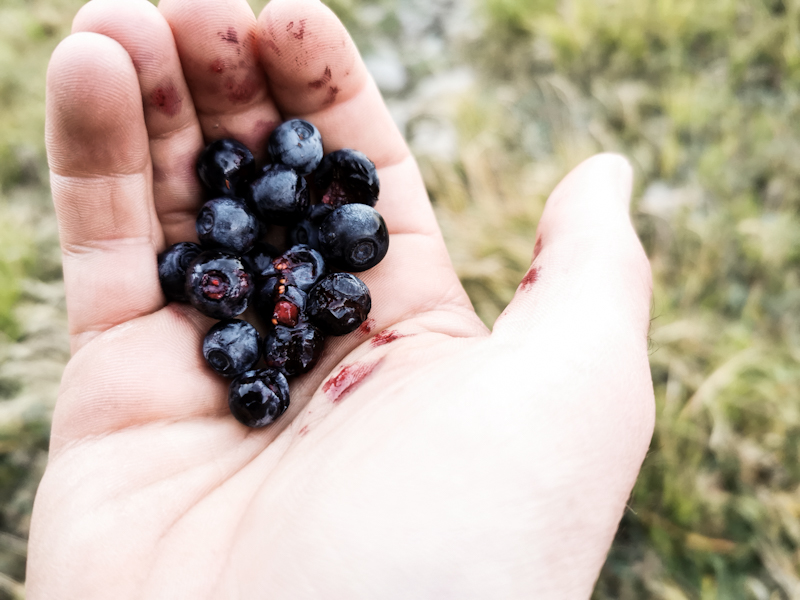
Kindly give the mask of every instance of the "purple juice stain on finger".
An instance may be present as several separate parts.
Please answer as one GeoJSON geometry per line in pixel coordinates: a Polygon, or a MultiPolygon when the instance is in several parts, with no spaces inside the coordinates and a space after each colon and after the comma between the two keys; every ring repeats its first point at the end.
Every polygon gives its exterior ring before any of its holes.
{"type": "Polygon", "coordinates": [[[532,266],[526,274],[521,283],[521,288],[525,291],[529,291],[538,280],[540,273],[540,268],[537,266],[532,266]]]}
{"type": "Polygon", "coordinates": [[[237,83],[233,77],[226,80],[225,85],[228,100],[236,104],[240,104],[249,102],[255,96],[258,91],[259,85],[259,77],[252,73],[241,82],[237,83]]]}
{"type": "Polygon", "coordinates": [[[332,73],[330,67],[326,66],[322,76],[317,80],[311,82],[307,85],[313,89],[320,89],[326,85],[331,81],[332,77],[332,73]]]}
{"type": "Polygon", "coordinates": [[[353,391],[385,360],[382,358],[373,362],[359,362],[343,366],[339,372],[323,384],[322,390],[331,402],[337,403],[353,391]]]}
{"type": "Polygon", "coordinates": [[[327,96],[323,104],[325,105],[329,105],[334,103],[339,92],[339,88],[335,86],[329,87],[327,96]]]}
{"type": "Polygon", "coordinates": [[[236,31],[233,27],[229,27],[225,33],[219,31],[219,35],[223,41],[237,45],[239,44],[238,35],[236,31]]]}
{"type": "Polygon", "coordinates": [[[289,22],[286,27],[286,31],[290,33],[296,39],[302,41],[304,37],[305,31],[306,19],[301,19],[298,23],[296,30],[294,21],[289,22]]]}
{"type": "Polygon", "coordinates": [[[176,116],[180,111],[182,104],[182,100],[172,82],[167,83],[154,89],[149,98],[151,106],[156,110],[170,117],[176,116]]]}

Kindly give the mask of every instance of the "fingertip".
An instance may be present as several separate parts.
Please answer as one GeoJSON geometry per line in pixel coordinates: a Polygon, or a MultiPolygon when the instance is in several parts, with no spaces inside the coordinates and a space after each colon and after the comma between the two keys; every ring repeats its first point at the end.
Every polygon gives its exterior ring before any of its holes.
{"type": "Polygon", "coordinates": [[[47,74],[47,105],[46,138],[51,169],[64,173],[88,164],[99,172],[125,174],[141,171],[147,155],[147,138],[144,126],[140,91],[136,74],[131,58],[122,46],[113,39],[96,33],[80,32],[69,36],[59,44],[52,55],[47,74]]]}
{"type": "Polygon", "coordinates": [[[314,113],[327,107],[348,101],[365,88],[369,78],[356,47],[345,27],[328,7],[317,0],[272,0],[261,13],[258,20],[259,53],[270,82],[270,88],[276,101],[285,113],[297,115],[314,113]]]}

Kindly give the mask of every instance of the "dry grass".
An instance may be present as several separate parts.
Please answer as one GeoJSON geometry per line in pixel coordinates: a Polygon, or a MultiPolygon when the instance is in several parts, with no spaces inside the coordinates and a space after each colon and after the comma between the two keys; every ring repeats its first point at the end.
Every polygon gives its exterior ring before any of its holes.
{"type": "MultiPolygon", "coordinates": [[[[656,437],[595,594],[595,599],[800,599],[800,275],[800,161],[800,4],[795,0],[485,0],[465,19],[466,0],[330,0],[381,77],[395,72],[383,85],[391,107],[418,156],[455,263],[481,317],[490,324],[511,297],[530,260],[534,229],[549,190],[567,170],[597,150],[621,151],[630,157],[638,174],[634,218],[653,265],[655,281],[651,361],[659,411],[656,437]]],[[[81,2],[4,0],[0,12],[0,274],[6,284],[0,292],[0,586],[0,597],[20,597],[31,500],[46,458],[49,415],[67,348],[55,224],[49,205],[43,143],[43,82],[47,58],[81,2]]]]}

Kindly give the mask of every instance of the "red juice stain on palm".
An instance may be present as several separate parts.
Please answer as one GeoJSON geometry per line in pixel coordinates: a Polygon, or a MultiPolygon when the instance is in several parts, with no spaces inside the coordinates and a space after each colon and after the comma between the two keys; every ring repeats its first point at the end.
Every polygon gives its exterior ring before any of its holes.
{"type": "Polygon", "coordinates": [[[298,432],[299,437],[300,436],[304,436],[308,433],[309,429],[308,425],[304,425],[298,432]]]}
{"type": "Polygon", "coordinates": [[[178,94],[172,82],[160,87],[156,88],[150,95],[150,103],[153,108],[166,115],[172,117],[178,114],[182,105],[182,100],[178,94]]]}
{"type": "Polygon", "coordinates": [[[354,390],[365,378],[371,374],[374,370],[383,360],[382,358],[377,361],[370,363],[354,363],[350,365],[346,365],[333,377],[325,382],[322,389],[325,394],[331,402],[335,403],[339,402],[342,398],[354,390]]]}
{"type": "Polygon", "coordinates": [[[521,283],[521,287],[526,291],[533,287],[534,284],[538,281],[540,272],[540,268],[536,266],[532,266],[527,273],[523,279],[521,283]]]}
{"type": "Polygon", "coordinates": [[[378,347],[392,342],[404,337],[408,337],[408,334],[402,334],[397,331],[393,330],[384,330],[371,339],[371,345],[374,347],[378,347]]]}
{"type": "Polygon", "coordinates": [[[369,334],[372,330],[375,324],[375,320],[371,318],[365,321],[359,328],[359,331],[364,334],[369,334]]]}

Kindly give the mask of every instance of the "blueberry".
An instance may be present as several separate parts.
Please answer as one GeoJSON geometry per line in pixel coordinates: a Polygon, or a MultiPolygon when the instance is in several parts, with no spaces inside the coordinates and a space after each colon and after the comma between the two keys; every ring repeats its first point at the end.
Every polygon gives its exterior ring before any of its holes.
{"type": "Polygon", "coordinates": [[[303,176],[311,174],[318,167],[323,155],[323,148],[320,134],[315,126],[301,119],[295,119],[285,122],[278,126],[271,134],[268,143],[268,151],[274,162],[283,164],[294,169],[303,176]]]}
{"type": "Polygon", "coordinates": [[[316,204],[310,206],[306,212],[306,219],[317,226],[336,208],[328,204],[316,204]]]}
{"type": "Polygon", "coordinates": [[[318,361],[324,348],[324,337],[320,330],[309,323],[302,323],[294,327],[280,325],[274,326],[264,339],[264,354],[267,365],[280,370],[288,377],[302,374],[311,370],[318,361]]]}
{"type": "Polygon", "coordinates": [[[185,292],[186,270],[189,265],[202,250],[197,244],[186,242],[181,242],[171,246],[157,256],[159,280],[163,291],[168,301],[189,302],[185,292]]]}
{"type": "Polygon", "coordinates": [[[258,280],[274,273],[272,260],[282,253],[276,247],[270,244],[262,242],[257,242],[252,249],[242,256],[242,260],[249,272],[258,280]]]}
{"type": "Polygon", "coordinates": [[[389,237],[386,225],[380,214],[373,208],[364,204],[348,204],[335,209],[321,224],[319,237],[320,253],[331,266],[348,271],[357,272],[364,271],[378,264],[388,252],[389,237]]]}
{"type": "Polygon", "coordinates": [[[233,318],[246,310],[253,287],[252,275],[247,271],[239,258],[230,252],[221,250],[209,250],[201,253],[192,261],[187,270],[185,291],[191,304],[202,313],[210,317],[221,319],[233,318]]]}
{"type": "Polygon", "coordinates": [[[261,226],[254,214],[249,210],[242,200],[230,197],[222,197],[210,200],[201,208],[196,221],[196,230],[202,245],[206,248],[220,248],[229,250],[237,254],[241,254],[251,249],[260,236],[261,226]]]}
{"type": "Polygon", "coordinates": [[[379,191],[379,180],[375,166],[364,154],[358,151],[349,149],[341,149],[326,155],[315,173],[315,185],[322,195],[322,203],[338,207],[345,204],[354,203],[360,203],[374,206],[378,199],[379,191]]]}
{"type": "Polygon", "coordinates": [[[288,235],[289,243],[293,245],[302,244],[306,245],[318,251],[319,249],[319,225],[334,209],[334,207],[326,204],[317,204],[310,206],[306,212],[305,217],[290,229],[288,235]]]}
{"type": "Polygon", "coordinates": [[[265,166],[260,175],[250,186],[250,198],[254,209],[266,223],[280,225],[288,225],[301,219],[310,202],[309,190],[305,179],[292,169],[283,165],[278,164],[265,166]]]}
{"type": "Polygon", "coordinates": [[[201,180],[212,194],[222,194],[228,196],[240,195],[246,189],[246,185],[255,177],[255,163],[253,155],[247,147],[234,139],[220,139],[208,145],[200,155],[197,162],[197,171],[201,180]]]}
{"type": "Polygon", "coordinates": [[[358,328],[366,319],[371,309],[371,296],[366,284],[357,277],[348,273],[333,273],[323,278],[310,292],[307,304],[307,313],[311,322],[321,329],[327,335],[343,335],[351,332],[358,328]]]}
{"type": "Polygon", "coordinates": [[[227,377],[234,377],[248,370],[252,369],[258,360],[260,353],[260,340],[256,329],[249,323],[242,320],[230,319],[219,322],[210,329],[204,339],[202,347],[203,355],[210,367],[220,374],[227,377]]]}
{"type": "Polygon", "coordinates": [[[282,293],[281,288],[293,287],[307,293],[327,271],[324,259],[319,252],[305,245],[296,245],[272,260],[272,264],[261,269],[257,277],[258,289],[257,293],[259,310],[263,313],[271,311],[273,306],[277,300],[276,295],[282,293]]]}
{"type": "Polygon", "coordinates": [[[315,250],[319,251],[319,227],[307,219],[303,219],[294,225],[288,232],[288,239],[290,244],[295,245],[300,244],[305,245],[315,250]]]}
{"type": "Polygon", "coordinates": [[[287,410],[290,400],[288,383],[283,373],[275,369],[261,369],[247,371],[232,381],[229,388],[229,407],[234,417],[245,426],[256,428],[265,426],[273,422],[287,410]]]}
{"type": "Polygon", "coordinates": [[[286,284],[295,286],[305,292],[311,289],[327,272],[325,261],[319,252],[305,245],[300,244],[292,247],[274,260],[273,265],[275,269],[285,280],[286,284]]]}

